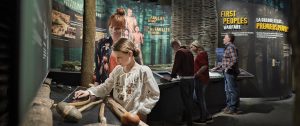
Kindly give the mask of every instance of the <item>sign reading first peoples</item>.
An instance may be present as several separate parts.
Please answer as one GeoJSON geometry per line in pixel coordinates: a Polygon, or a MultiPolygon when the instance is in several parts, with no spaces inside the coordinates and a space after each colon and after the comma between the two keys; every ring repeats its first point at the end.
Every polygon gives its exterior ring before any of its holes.
{"type": "Polygon", "coordinates": [[[248,18],[246,17],[237,17],[237,11],[235,10],[224,10],[220,12],[220,15],[223,19],[223,26],[224,30],[242,30],[241,25],[247,25],[248,23],[248,18]]]}

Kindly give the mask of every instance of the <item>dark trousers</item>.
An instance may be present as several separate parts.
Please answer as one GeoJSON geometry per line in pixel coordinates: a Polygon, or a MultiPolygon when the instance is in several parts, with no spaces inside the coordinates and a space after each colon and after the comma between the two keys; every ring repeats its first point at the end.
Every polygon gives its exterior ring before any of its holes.
{"type": "Polygon", "coordinates": [[[200,120],[203,120],[204,121],[211,117],[210,113],[208,111],[206,104],[205,96],[206,92],[206,87],[207,89],[208,84],[205,84],[200,80],[196,78],[195,79],[195,90],[197,98],[197,104],[200,109],[200,120]]]}
{"type": "Polygon", "coordinates": [[[192,115],[193,109],[192,111],[193,105],[193,97],[194,83],[194,79],[181,79],[180,82],[180,86],[181,96],[183,103],[184,107],[184,111],[183,115],[184,114],[183,118],[187,123],[188,126],[191,126],[192,124],[192,115]]]}

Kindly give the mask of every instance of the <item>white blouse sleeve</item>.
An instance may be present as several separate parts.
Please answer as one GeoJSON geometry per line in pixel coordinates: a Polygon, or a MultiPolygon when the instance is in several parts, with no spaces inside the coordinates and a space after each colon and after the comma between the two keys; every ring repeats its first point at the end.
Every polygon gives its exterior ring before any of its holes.
{"type": "Polygon", "coordinates": [[[143,77],[144,78],[143,81],[142,93],[143,99],[141,99],[141,103],[139,111],[139,113],[146,115],[150,113],[152,109],[158,101],[160,96],[160,91],[157,83],[150,68],[147,66],[143,66],[145,73],[143,77]]]}
{"type": "Polygon", "coordinates": [[[95,87],[90,87],[92,88],[87,89],[90,93],[92,95],[96,95],[94,96],[99,97],[103,98],[110,93],[114,86],[114,82],[115,76],[118,72],[117,71],[122,67],[120,66],[116,66],[110,74],[109,73],[109,78],[106,79],[105,82],[95,87]]]}

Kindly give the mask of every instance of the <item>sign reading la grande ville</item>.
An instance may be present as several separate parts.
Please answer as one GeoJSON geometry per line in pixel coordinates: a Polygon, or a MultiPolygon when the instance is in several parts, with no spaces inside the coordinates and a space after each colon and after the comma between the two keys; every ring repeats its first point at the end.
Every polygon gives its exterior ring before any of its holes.
{"type": "Polygon", "coordinates": [[[237,13],[239,13],[235,10],[222,10],[220,13],[220,17],[224,19],[222,21],[223,25],[223,29],[226,30],[240,30],[242,29],[242,25],[248,25],[248,18],[246,17],[241,17],[237,16],[237,13]]]}
{"type": "Polygon", "coordinates": [[[284,25],[283,21],[281,19],[267,18],[256,18],[256,29],[263,30],[277,31],[282,32],[288,32],[288,26],[284,25]]]}
{"type": "Polygon", "coordinates": [[[284,37],[284,33],[287,33],[289,28],[286,24],[285,26],[284,20],[283,22],[282,19],[274,18],[267,18],[257,17],[255,27],[257,31],[256,33],[256,37],[259,38],[264,38],[271,39],[278,38],[282,38],[284,37]]]}

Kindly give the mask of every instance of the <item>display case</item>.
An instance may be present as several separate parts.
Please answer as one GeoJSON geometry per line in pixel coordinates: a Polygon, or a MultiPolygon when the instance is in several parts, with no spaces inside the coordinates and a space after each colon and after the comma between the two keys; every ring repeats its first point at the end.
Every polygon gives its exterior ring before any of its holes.
{"type": "MultiPolygon", "coordinates": [[[[88,109],[81,112],[82,116],[82,119],[77,122],[71,122],[63,119],[63,117],[59,114],[55,108],[52,109],[53,115],[53,126],[81,126],[86,125],[84,126],[100,125],[99,117],[100,105],[101,104],[96,104],[96,105],[89,108],[88,109]]],[[[75,99],[73,99],[75,91],[82,90],[86,90],[86,88],[85,87],[77,86],[57,85],[52,85],[51,88],[51,93],[50,98],[54,100],[56,104],[57,103],[63,101],[68,103],[73,101],[75,99]]],[[[121,123],[117,116],[105,105],[104,113],[107,123],[108,126],[117,126],[121,125],[121,123]]]]}

